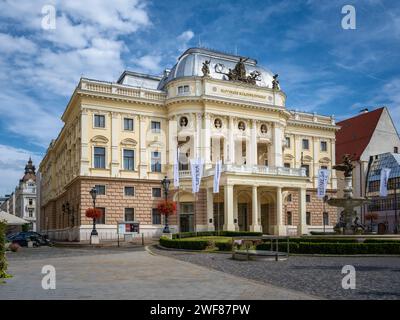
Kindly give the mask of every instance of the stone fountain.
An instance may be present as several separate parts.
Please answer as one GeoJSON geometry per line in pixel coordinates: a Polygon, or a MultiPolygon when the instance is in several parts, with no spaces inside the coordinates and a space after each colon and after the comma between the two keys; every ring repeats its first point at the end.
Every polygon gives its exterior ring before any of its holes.
{"type": "Polygon", "coordinates": [[[333,166],[333,169],[344,172],[345,185],[344,190],[344,194],[343,198],[332,198],[327,201],[329,205],[335,207],[339,207],[343,208],[339,221],[335,227],[335,231],[345,234],[354,234],[358,233],[363,232],[364,228],[362,224],[358,222],[358,218],[354,209],[356,207],[358,207],[364,204],[369,203],[368,199],[364,197],[353,197],[352,172],[354,167],[351,161],[350,155],[347,154],[343,156],[343,163],[333,166]]]}

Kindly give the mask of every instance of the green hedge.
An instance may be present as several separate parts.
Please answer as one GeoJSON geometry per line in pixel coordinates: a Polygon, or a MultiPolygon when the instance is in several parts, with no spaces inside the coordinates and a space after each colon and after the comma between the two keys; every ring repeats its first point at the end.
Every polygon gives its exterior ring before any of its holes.
{"type": "Polygon", "coordinates": [[[204,240],[187,240],[181,239],[183,240],[175,239],[170,239],[162,237],[160,239],[160,245],[161,245],[168,248],[183,249],[190,250],[204,250],[208,248],[210,244],[210,241],[204,240]]]}
{"type": "MultiPolygon", "coordinates": [[[[289,249],[290,253],[305,254],[377,254],[400,254],[400,243],[321,243],[303,242],[295,243],[291,242],[289,245],[289,249]]],[[[256,247],[257,250],[270,250],[270,244],[265,243],[257,246],[256,247]]],[[[287,245],[284,243],[279,243],[278,250],[282,252],[287,252],[287,245]]],[[[275,245],[274,248],[275,251],[275,245]]]]}
{"type": "Polygon", "coordinates": [[[262,236],[262,232],[256,232],[236,231],[201,231],[197,232],[185,232],[173,234],[173,239],[181,239],[194,237],[215,236],[224,236],[228,237],[243,236],[262,236]]]}
{"type": "Polygon", "coordinates": [[[0,221],[0,279],[3,278],[8,278],[9,276],[6,271],[7,271],[7,262],[5,254],[6,250],[6,245],[5,247],[6,241],[6,237],[5,233],[6,229],[6,223],[2,221],[0,221]]]}

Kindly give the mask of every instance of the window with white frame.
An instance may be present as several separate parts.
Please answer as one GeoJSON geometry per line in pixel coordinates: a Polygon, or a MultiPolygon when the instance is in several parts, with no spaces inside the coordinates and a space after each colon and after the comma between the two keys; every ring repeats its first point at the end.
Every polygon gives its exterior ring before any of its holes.
{"type": "Polygon", "coordinates": [[[126,149],[124,149],[123,152],[123,169],[133,171],[134,169],[134,150],[126,149]]]}
{"type": "Polygon", "coordinates": [[[151,171],[154,172],[161,172],[161,152],[157,151],[153,151],[151,154],[151,171]]]}
{"type": "Polygon", "coordinates": [[[124,217],[126,222],[127,221],[134,221],[134,208],[125,208],[124,217]]]}
{"type": "Polygon", "coordinates": [[[189,85],[185,85],[183,86],[179,86],[178,89],[178,93],[179,95],[184,94],[186,94],[190,92],[190,88],[189,85]]]}
{"type": "Polygon", "coordinates": [[[302,149],[304,150],[308,150],[309,148],[309,140],[307,139],[302,139],[302,149]]]}
{"type": "Polygon", "coordinates": [[[93,162],[94,168],[105,168],[105,148],[103,147],[94,147],[94,157],[93,162]]]}
{"type": "Polygon", "coordinates": [[[327,150],[327,142],[325,141],[321,141],[320,144],[320,148],[322,152],[326,152],[327,150]]]}
{"type": "Polygon", "coordinates": [[[106,116],[102,115],[95,114],[94,117],[94,127],[101,128],[105,128],[105,117],[106,116]]]}

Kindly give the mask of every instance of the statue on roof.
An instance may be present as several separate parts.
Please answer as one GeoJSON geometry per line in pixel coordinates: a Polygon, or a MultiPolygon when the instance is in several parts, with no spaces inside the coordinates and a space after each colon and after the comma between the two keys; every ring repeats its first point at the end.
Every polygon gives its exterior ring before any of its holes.
{"type": "Polygon", "coordinates": [[[273,76],[272,85],[272,89],[275,90],[280,90],[280,86],[278,78],[278,76],[280,75],[276,74],[273,76]]]}
{"type": "Polygon", "coordinates": [[[203,64],[202,69],[203,77],[209,77],[210,75],[210,64],[211,60],[206,60],[203,64]]]}

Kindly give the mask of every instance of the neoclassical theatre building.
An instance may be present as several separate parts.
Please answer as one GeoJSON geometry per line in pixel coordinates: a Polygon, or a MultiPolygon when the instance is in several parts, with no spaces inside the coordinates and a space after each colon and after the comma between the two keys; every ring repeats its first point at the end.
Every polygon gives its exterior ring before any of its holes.
{"type": "Polygon", "coordinates": [[[160,181],[167,175],[172,181],[174,159],[179,158],[180,187],[176,189],[171,182],[169,197],[177,202],[178,212],[169,221],[173,231],[234,230],[261,231],[266,234],[306,234],[312,231],[332,230],[337,218],[337,211],[316,196],[317,174],[320,168],[330,169],[327,194],[331,196],[335,194],[337,184],[335,170],[331,170],[335,162],[335,133],[338,129],[333,117],[287,110],[285,105],[286,95],[280,88],[277,75],[258,65],[256,60],[199,48],[190,48],[180,56],[175,66],[159,77],[125,71],[116,83],[81,78],[61,118],[65,124],[58,137],[52,141],[40,166],[41,180],[41,210],[40,229],[56,239],[88,240],[92,222],[85,215],[85,210],[93,205],[89,190],[96,186],[98,193],[96,205],[104,214],[98,223],[99,236],[104,239],[116,238],[117,222],[134,220],[140,222],[140,232],[148,236],[161,235],[164,221],[156,209],[163,196],[160,181]],[[199,193],[193,195],[189,159],[202,158],[204,162],[203,177],[199,193]],[[218,159],[223,163],[220,192],[213,194],[214,165],[218,159]]]}

